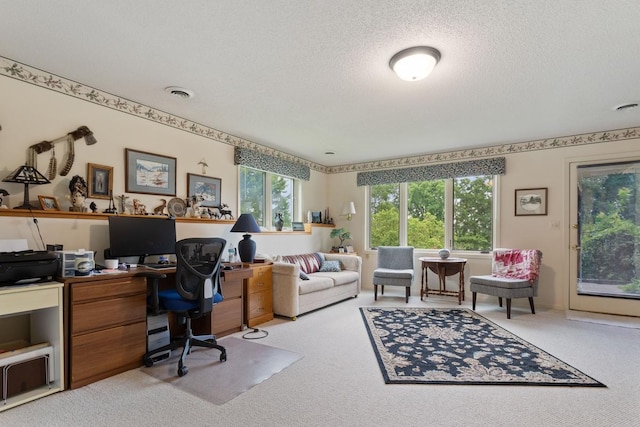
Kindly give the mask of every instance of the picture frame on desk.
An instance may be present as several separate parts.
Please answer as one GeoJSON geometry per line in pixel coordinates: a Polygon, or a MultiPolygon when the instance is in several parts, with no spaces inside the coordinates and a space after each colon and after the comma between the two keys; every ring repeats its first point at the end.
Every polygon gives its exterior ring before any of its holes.
{"type": "Polygon", "coordinates": [[[303,222],[292,222],[292,231],[305,231],[303,222]]]}

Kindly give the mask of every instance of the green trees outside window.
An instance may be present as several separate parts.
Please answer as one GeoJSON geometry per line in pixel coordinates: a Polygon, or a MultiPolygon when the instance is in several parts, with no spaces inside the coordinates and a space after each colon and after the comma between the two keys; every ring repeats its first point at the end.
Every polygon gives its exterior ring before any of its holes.
{"type": "Polygon", "coordinates": [[[477,251],[487,251],[492,249],[493,241],[493,176],[480,176],[441,180],[436,180],[395,184],[383,184],[370,186],[370,247],[406,245],[424,249],[437,249],[445,247],[456,250],[477,251]],[[401,212],[401,207],[406,205],[406,212],[401,212]]]}
{"type": "Polygon", "coordinates": [[[240,192],[239,196],[240,204],[240,213],[252,213],[259,225],[266,228],[272,228],[276,213],[282,213],[283,227],[290,229],[294,216],[294,197],[295,179],[242,166],[240,166],[240,177],[239,182],[240,192]]]}

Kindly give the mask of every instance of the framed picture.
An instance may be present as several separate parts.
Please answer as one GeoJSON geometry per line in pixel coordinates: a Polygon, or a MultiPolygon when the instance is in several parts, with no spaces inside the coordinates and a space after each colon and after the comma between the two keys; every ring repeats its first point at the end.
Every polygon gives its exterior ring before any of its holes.
{"type": "Polygon", "coordinates": [[[515,216],[547,215],[547,188],[533,188],[529,189],[515,189],[515,216]]]}
{"type": "Polygon", "coordinates": [[[88,164],[87,174],[88,178],[88,198],[105,199],[110,199],[111,194],[113,187],[113,167],[89,163],[88,164]]]}
{"type": "Polygon", "coordinates": [[[354,253],[354,249],[352,245],[346,245],[345,248],[346,253],[354,253]]]}
{"type": "Polygon", "coordinates": [[[39,195],[38,197],[42,210],[60,211],[60,208],[57,200],[55,197],[45,196],[39,195]]]}
{"type": "Polygon", "coordinates": [[[318,211],[319,212],[312,212],[312,223],[322,223],[322,213],[318,211]]]}
{"type": "Polygon", "coordinates": [[[128,149],[125,149],[125,163],[126,169],[125,174],[126,192],[161,195],[175,196],[176,192],[176,158],[128,149]]]}
{"type": "Polygon", "coordinates": [[[200,196],[202,201],[200,205],[204,207],[220,207],[221,203],[221,180],[222,179],[187,173],[187,193],[189,198],[196,196],[200,196]]]}
{"type": "Polygon", "coordinates": [[[304,223],[302,222],[292,222],[292,231],[304,231],[304,223]]]}

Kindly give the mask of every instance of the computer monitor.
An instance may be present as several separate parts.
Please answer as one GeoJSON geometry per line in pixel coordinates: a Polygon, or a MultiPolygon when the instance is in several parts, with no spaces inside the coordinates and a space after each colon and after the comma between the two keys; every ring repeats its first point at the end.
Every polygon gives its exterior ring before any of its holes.
{"type": "Polygon", "coordinates": [[[176,239],[175,218],[159,218],[139,216],[109,216],[109,255],[115,258],[139,256],[139,263],[144,263],[144,257],[151,255],[163,255],[174,254],[176,239]]]}

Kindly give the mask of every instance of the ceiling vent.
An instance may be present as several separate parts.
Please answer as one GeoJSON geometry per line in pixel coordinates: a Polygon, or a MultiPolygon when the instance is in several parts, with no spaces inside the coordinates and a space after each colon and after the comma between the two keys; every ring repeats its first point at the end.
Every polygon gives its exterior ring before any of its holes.
{"type": "Polygon", "coordinates": [[[167,87],[166,86],[165,91],[170,94],[184,99],[188,99],[194,97],[194,92],[188,89],[180,87],[172,86],[171,87],[167,87]]]}

